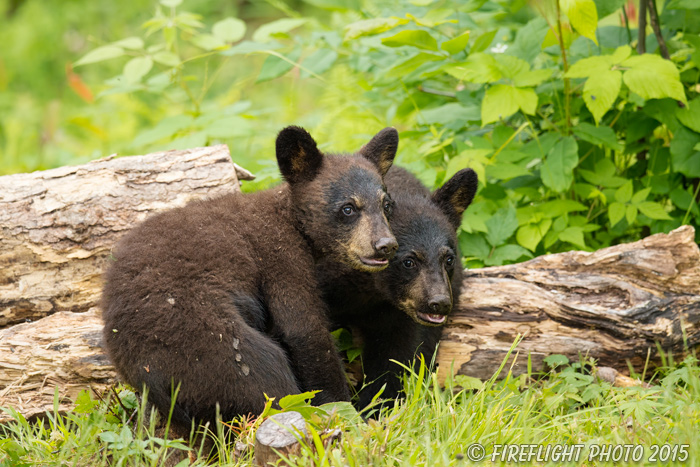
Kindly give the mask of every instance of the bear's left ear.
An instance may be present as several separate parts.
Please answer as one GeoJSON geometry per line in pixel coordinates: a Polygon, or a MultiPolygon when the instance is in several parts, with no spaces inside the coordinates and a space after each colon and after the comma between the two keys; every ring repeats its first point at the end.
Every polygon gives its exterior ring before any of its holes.
{"type": "Polygon", "coordinates": [[[397,151],[399,138],[397,130],[391,127],[387,127],[378,133],[365,145],[360,149],[358,153],[374,163],[377,167],[382,177],[384,176],[391,166],[397,151]]]}
{"type": "Polygon", "coordinates": [[[478,186],[478,179],[476,173],[471,169],[462,169],[432,194],[432,199],[448,217],[450,221],[456,229],[461,223],[461,218],[463,213],[473,200],[478,186]]]}
{"type": "Polygon", "coordinates": [[[278,135],[276,142],[276,156],[281,174],[288,183],[293,184],[300,182],[313,180],[318,173],[321,167],[323,159],[323,155],[318,149],[316,143],[307,131],[300,127],[294,126],[290,126],[283,129],[278,135]]]}

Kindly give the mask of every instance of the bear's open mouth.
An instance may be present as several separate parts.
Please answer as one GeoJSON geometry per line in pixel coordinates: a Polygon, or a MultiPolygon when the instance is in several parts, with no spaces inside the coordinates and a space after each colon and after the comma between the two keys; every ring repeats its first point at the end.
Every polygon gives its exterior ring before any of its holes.
{"type": "Polygon", "coordinates": [[[359,257],[360,261],[364,264],[371,267],[384,267],[388,265],[389,261],[388,259],[369,258],[363,257],[359,257]]]}
{"type": "Polygon", "coordinates": [[[442,324],[447,320],[447,315],[425,313],[417,312],[416,314],[418,317],[420,319],[431,324],[442,324]]]}

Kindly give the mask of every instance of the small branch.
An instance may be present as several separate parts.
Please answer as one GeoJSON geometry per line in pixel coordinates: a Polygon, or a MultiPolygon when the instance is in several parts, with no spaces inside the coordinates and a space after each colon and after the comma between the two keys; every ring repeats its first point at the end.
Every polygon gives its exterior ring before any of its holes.
{"type": "Polygon", "coordinates": [[[654,0],[648,0],[649,20],[659,45],[660,52],[663,58],[670,59],[668,49],[662,34],[659,21],[658,14],[654,0]]]}
{"type": "Polygon", "coordinates": [[[640,55],[646,53],[646,26],[647,4],[647,0],[640,0],[639,5],[639,15],[638,38],[637,51],[640,55]]]}
{"type": "Polygon", "coordinates": [[[445,91],[442,91],[424,87],[422,85],[418,86],[418,90],[425,93],[441,96],[453,98],[456,98],[456,93],[449,92],[445,91]]]}

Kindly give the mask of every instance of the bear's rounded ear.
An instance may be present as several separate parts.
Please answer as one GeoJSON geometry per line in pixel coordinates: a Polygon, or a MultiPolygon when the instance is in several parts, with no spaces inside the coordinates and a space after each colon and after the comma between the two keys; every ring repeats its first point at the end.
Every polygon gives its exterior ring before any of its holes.
{"type": "Polygon", "coordinates": [[[399,138],[397,130],[391,127],[387,127],[378,133],[365,145],[360,149],[358,153],[374,163],[377,167],[382,177],[384,176],[391,166],[397,151],[399,138]]]}
{"type": "Polygon", "coordinates": [[[318,149],[316,143],[309,133],[301,127],[294,126],[290,126],[285,128],[278,134],[276,142],[276,155],[280,171],[284,179],[291,184],[305,181],[309,181],[316,177],[321,167],[323,159],[323,155],[318,149]]]}
{"type": "Polygon", "coordinates": [[[462,169],[432,194],[432,199],[448,217],[448,218],[455,228],[459,227],[463,213],[473,200],[478,186],[478,178],[475,172],[471,169],[462,169]]]}

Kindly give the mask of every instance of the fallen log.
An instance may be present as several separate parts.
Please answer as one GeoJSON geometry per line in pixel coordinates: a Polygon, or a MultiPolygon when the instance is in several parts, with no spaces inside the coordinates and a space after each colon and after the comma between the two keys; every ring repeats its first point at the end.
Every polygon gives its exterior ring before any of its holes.
{"type": "MultiPolygon", "coordinates": [[[[91,386],[99,392],[115,381],[115,372],[100,348],[101,319],[96,308],[101,287],[100,276],[116,238],[152,212],[184,204],[188,200],[238,189],[238,178],[249,178],[249,174],[231,164],[226,147],[216,147],[99,161],[81,166],[0,178],[0,326],[11,326],[0,330],[0,407],[14,407],[27,417],[53,409],[54,388],[59,387],[59,410],[65,410],[80,390],[91,386]]],[[[619,245],[594,252],[572,252],[543,256],[521,264],[465,271],[463,294],[444,331],[438,358],[441,379],[453,368],[456,373],[487,379],[497,370],[518,334],[524,335],[517,360],[508,363],[516,374],[525,372],[528,352],[535,370],[542,369],[545,356],[560,353],[575,361],[583,354],[597,359],[601,365],[626,373],[628,361],[640,371],[649,353],[652,364],[657,361],[656,341],[665,349],[682,353],[685,339],[689,346],[696,346],[700,337],[700,256],[692,227],[684,226],[670,233],[655,235],[634,243],[619,245]]],[[[0,422],[10,417],[0,412],[0,422]]]]}

